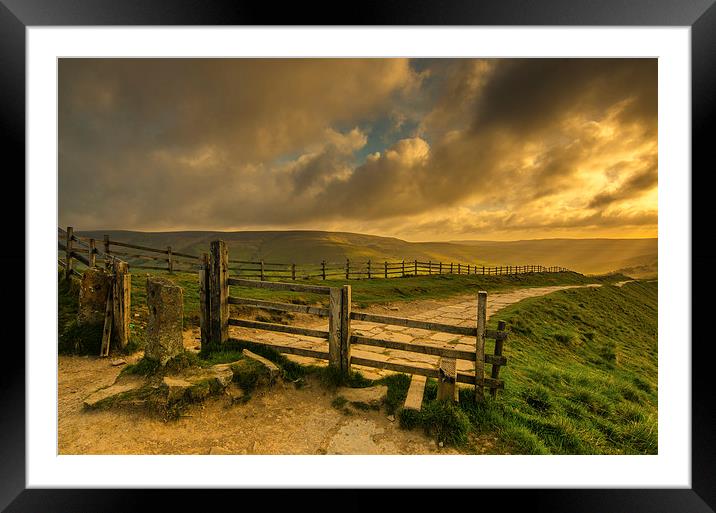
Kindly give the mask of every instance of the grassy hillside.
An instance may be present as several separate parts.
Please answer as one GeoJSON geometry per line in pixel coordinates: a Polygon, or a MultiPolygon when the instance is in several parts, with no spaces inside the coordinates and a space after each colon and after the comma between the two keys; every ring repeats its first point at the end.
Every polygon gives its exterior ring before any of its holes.
{"type": "Polygon", "coordinates": [[[657,425],[657,291],[657,282],[633,282],[620,287],[611,286],[567,290],[521,302],[498,312],[489,323],[493,328],[500,319],[507,323],[512,332],[504,350],[510,364],[501,371],[507,385],[504,393],[484,407],[465,407],[477,432],[498,432],[503,451],[536,454],[656,454],[658,446],[657,425]]]}
{"type": "Polygon", "coordinates": [[[474,265],[531,265],[562,266],[582,273],[599,274],[625,268],[651,264],[657,257],[657,239],[555,239],[501,242],[479,241],[441,242],[409,242],[394,238],[339,232],[307,231],[204,232],[198,231],[174,232],[96,231],[79,232],[79,234],[101,240],[106,232],[114,240],[152,247],[161,248],[171,245],[174,251],[197,255],[207,251],[211,240],[222,239],[227,242],[230,258],[241,260],[259,260],[303,264],[316,264],[324,259],[328,262],[343,263],[345,259],[382,261],[389,260],[453,261],[474,265]]]}

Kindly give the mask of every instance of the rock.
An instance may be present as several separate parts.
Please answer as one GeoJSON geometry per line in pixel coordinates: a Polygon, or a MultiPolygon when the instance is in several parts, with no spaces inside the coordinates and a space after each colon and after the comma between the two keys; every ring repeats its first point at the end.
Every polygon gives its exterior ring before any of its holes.
{"type": "Polygon", "coordinates": [[[147,339],[145,357],[159,361],[162,366],[169,360],[183,351],[183,292],[181,288],[165,278],[148,276],[146,284],[147,294],[147,304],[149,311],[149,318],[146,329],[147,339]]]}
{"type": "Polygon", "coordinates": [[[444,447],[444,443],[442,441],[438,443],[439,447],[444,447]]]}
{"type": "Polygon", "coordinates": [[[388,387],[384,385],[380,385],[376,386],[363,388],[352,388],[342,387],[338,389],[337,394],[345,398],[348,402],[353,403],[365,404],[372,407],[379,407],[384,400],[387,394],[388,387]]]}
{"type": "Polygon", "coordinates": [[[114,366],[124,365],[127,363],[126,360],[119,358],[121,359],[115,359],[111,360],[111,365],[114,366]]]}
{"type": "Polygon", "coordinates": [[[167,401],[171,403],[182,399],[187,391],[193,384],[183,379],[174,378],[170,377],[163,377],[163,383],[168,389],[167,401]]]}
{"type": "Polygon", "coordinates": [[[243,349],[242,354],[246,357],[256,361],[264,365],[269,373],[269,379],[271,383],[280,375],[280,370],[278,366],[269,360],[246,349],[243,349]]]}
{"type": "Polygon", "coordinates": [[[113,385],[95,391],[86,398],[83,403],[85,408],[96,408],[120,396],[125,396],[141,388],[144,383],[141,378],[124,378],[126,379],[116,381],[113,385]]]}
{"type": "Polygon", "coordinates": [[[83,274],[80,282],[79,299],[77,321],[80,326],[98,324],[103,324],[106,307],[107,296],[111,285],[111,275],[103,269],[95,268],[87,268],[83,274]]]}
{"type": "Polygon", "coordinates": [[[388,309],[392,311],[399,311],[399,308],[397,307],[389,307],[388,309]]]}
{"type": "Polygon", "coordinates": [[[394,415],[390,415],[387,417],[390,422],[394,422],[395,421],[395,417],[394,415]]]}
{"type": "Polygon", "coordinates": [[[223,389],[227,387],[232,381],[233,377],[233,372],[231,368],[231,364],[219,364],[212,366],[209,370],[218,387],[223,389]]]}

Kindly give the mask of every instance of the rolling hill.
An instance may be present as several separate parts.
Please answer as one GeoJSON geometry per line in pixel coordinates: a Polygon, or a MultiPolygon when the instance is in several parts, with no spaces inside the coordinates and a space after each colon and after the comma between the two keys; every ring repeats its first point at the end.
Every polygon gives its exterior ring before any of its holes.
{"type": "Polygon", "coordinates": [[[643,276],[652,272],[656,275],[657,239],[554,239],[506,241],[409,242],[396,238],[341,232],[311,231],[257,231],[223,232],[203,231],[147,232],[115,230],[76,231],[80,235],[101,240],[106,233],[113,240],[162,249],[171,245],[174,251],[198,255],[207,251],[211,240],[222,239],[227,242],[231,259],[258,260],[303,264],[318,263],[324,259],[328,262],[344,262],[347,257],[353,260],[409,260],[456,262],[484,265],[517,265],[538,264],[548,266],[561,266],[586,274],[604,273],[621,269],[631,269],[643,276]]]}

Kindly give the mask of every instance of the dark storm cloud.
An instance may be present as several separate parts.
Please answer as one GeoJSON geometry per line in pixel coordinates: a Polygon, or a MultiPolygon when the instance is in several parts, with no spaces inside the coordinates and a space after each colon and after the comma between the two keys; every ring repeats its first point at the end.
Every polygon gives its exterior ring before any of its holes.
{"type": "MultiPolygon", "coordinates": [[[[587,225],[565,220],[565,226],[614,226],[612,219],[634,217],[633,211],[617,207],[656,186],[656,60],[614,59],[436,60],[413,65],[402,59],[110,60],[60,60],[59,162],[60,222],[85,228],[114,227],[142,229],[324,226],[350,227],[368,221],[430,227],[423,219],[456,208],[511,210],[512,214],[484,216],[480,226],[502,230],[523,226],[550,228],[552,221],[539,223],[519,212],[568,202],[570,194],[587,209],[611,208],[611,212],[583,212],[580,219],[591,219],[587,225]],[[396,120],[416,125],[415,132],[357,163],[355,153],[365,147],[373,126],[386,127],[371,138],[384,141],[395,129],[396,120]],[[590,174],[612,177],[616,186],[588,182],[590,174]]],[[[649,215],[640,219],[646,223],[655,222],[649,215]]]]}

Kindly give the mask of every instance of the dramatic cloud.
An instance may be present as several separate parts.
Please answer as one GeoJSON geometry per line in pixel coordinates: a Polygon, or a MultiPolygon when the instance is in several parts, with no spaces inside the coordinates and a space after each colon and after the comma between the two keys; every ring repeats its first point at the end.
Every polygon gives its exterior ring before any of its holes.
{"type": "Polygon", "coordinates": [[[359,231],[417,239],[546,237],[551,236],[655,236],[657,223],[657,61],[653,59],[524,59],[506,60],[452,59],[364,59],[112,60],[64,59],[60,61],[60,222],[79,228],[174,229],[280,229],[302,228],[359,231]]]}

